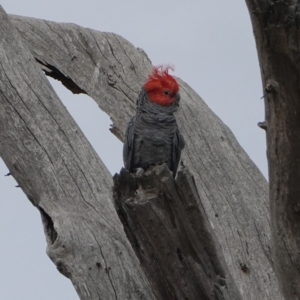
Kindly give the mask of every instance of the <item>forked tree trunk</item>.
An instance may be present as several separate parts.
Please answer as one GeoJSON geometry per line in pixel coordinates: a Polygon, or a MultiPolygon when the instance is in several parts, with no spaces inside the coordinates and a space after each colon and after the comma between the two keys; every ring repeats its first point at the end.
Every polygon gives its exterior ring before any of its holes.
{"type": "Polygon", "coordinates": [[[57,97],[35,62],[34,57],[46,74],[62,81],[65,86],[75,93],[87,93],[113,120],[112,132],[122,140],[127,122],[135,108],[135,100],[143,82],[151,69],[151,63],[145,53],[116,34],[103,33],[70,24],[61,24],[11,15],[9,20],[1,9],[0,72],[0,155],[27,196],[41,211],[48,243],[48,254],[61,272],[71,279],[81,299],[183,299],[182,295],[192,299],[199,299],[199,295],[205,299],[282,299],[272,265],[270,250],[270,237],[269,210],[266,180],[239,145],[229,129],[211,111],[197,94],[186,84],[180,80],[181,107],[177,115],[178,123],[187,143],[182,160],[192,176],[177,177],[176,182],[164,172],[150,173],[156,186],[147,185],[147,178],[142,178],[126,192],[132,199],[119,199],[117,209],[126,229],[126,235],[113,205],[111,176],[57,97]],[[144,222],[141,216],[148,216],[148,208],[152,209],[155,226],[151,229],[149,219],[144,222]],[[191,198],[186,199],[179,189],[190,191],[191,198]],[[133,203],[138,206],[139,214],[130,212],[133,203]],[[168,247],[164,246],[161,234],[167,236],[168,247]],[[133,220],[140,224],[138,228],[129,227],[133,220]],[[138,203],[133,195],[135,191],[139,194],[138,203]],[[160,246],[168,250],[162,254],[160,246]],[[175,270],[182,270],[179,278],[175,270]],[[156,244],[154,235],[160,235],[156,244]],[[163,223],[165,231],[159,230],[163,223]],[[191,289],[185,286],[189,281],[191,289]],[[161,224],[161,216],[166,217],[161,224]]]}
{"type": "Polygon", "coordinates": [[[272,242],[272,249],[276,273],[285,296],[288,300],[300,299],[300,60],[300,29],[300,2],[296,0],[283,1],[247,0],[249,10],[253,25],[265,94],[266,127],[270,186],[270,203],[272,242]]]}
{"type": "Polygon", "coordinates": [[[70,278],[81,299],[155,299],[150,286],[141,268],[137,258],[125,234],[112,202],[111,176],[74,121],[64,107],[28,49],[1,7],[0,16],[0,62],[1,66],[0,79],[0,154],[12,174],[30,201],[38,208],[41,213],[48,245],[47,252],[61,273],[70,278]]]}

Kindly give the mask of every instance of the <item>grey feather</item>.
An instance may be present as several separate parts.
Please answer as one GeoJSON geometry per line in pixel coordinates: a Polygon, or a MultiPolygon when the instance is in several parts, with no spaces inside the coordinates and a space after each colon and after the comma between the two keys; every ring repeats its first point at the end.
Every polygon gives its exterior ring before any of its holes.
{"type": "Polygon", "coordinates": [[[137,108],[136,115],[129,121],[125,136],[123,152],[124,167],[130,172],[135,172],[137,168],[147,169],[151,166],[166,163],[175,177],[180,159],[181,151],[184,147],[185,143],[183,138],[179,131],[174,114],[178,106],[163,107],[153,103],[149,102],[145,92],[143,88],[137,100],[137,108]]]}

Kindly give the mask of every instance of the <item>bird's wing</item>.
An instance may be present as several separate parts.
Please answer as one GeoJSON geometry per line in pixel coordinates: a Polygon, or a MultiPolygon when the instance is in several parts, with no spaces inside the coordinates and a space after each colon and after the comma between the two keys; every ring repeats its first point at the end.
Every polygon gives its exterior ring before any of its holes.
{"type": "Polygon", "coordinates": [[[134,118],[135,117],[131,118],[128,124],[127,129],[125,135],[124,143],[123,148],[123,160],[125,169],[132,173],[133,169],[133,158],[134,138],[134,118]]]}
{"type": "Polygon", "coordinates": [[[175,177],[180,159],[181,155],[181,150],[184,149],[185,145],[185,141],[183,137],[180,133],[178,128],[175,129],[173,140],[173,155],[172,168],[174,179],[175,177]]]}

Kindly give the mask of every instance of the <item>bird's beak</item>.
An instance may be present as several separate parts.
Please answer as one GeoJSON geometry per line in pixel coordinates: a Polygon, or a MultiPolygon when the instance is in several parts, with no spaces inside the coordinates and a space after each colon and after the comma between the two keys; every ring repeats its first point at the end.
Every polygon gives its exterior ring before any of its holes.
{"type": "Polygon", "coordinates": [[[175,102],[174,100],[173,105],[177,106],[178,107],[179,106],[180,98],[180,94],[178,93],[176,93],[174,97],[175,98],[175,102]]]}

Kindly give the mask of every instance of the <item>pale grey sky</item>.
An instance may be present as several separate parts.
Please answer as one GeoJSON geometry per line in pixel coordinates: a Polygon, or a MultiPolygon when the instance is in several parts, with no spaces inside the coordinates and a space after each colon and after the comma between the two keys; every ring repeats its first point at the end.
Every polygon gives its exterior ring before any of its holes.
{"type": "MultiPolygon", "coordinates": [[[[255,125],[264,119],[264,111],[261,82],[254,40],[245,1],[229,0],[208,1],[204,0],[191,1],[157,0],[148,1],[132,0],[127,1],[89,0],[82,1],[42,0],[2,0],[1,4],[7,13],[44,19],[60,22],[70,22],[97,30],[117,33],[145,51],[154,64],[172,63],[175,67],[174,74],[182,79],[195,89],[208,105],[231,129],[240,143],[265,176],[267,172],[265,141],[265,133],[255,125]]],[[[0,158],[0,298],[6,300],[66,300],[79,299],[70,281],[59,274],[54,265],[46,255],[46,244],[39,213],[26,198],[11,177],[4,177],[8,170],[0,158]]],[[[85,96],[73,95],[59,83],[51,80],[58,94],[107,166],[111,173],[118,172],[122,165],[122,145],[108,130],[110,122],[108,117],[98,109],[92,100],[85,96]]]]}

